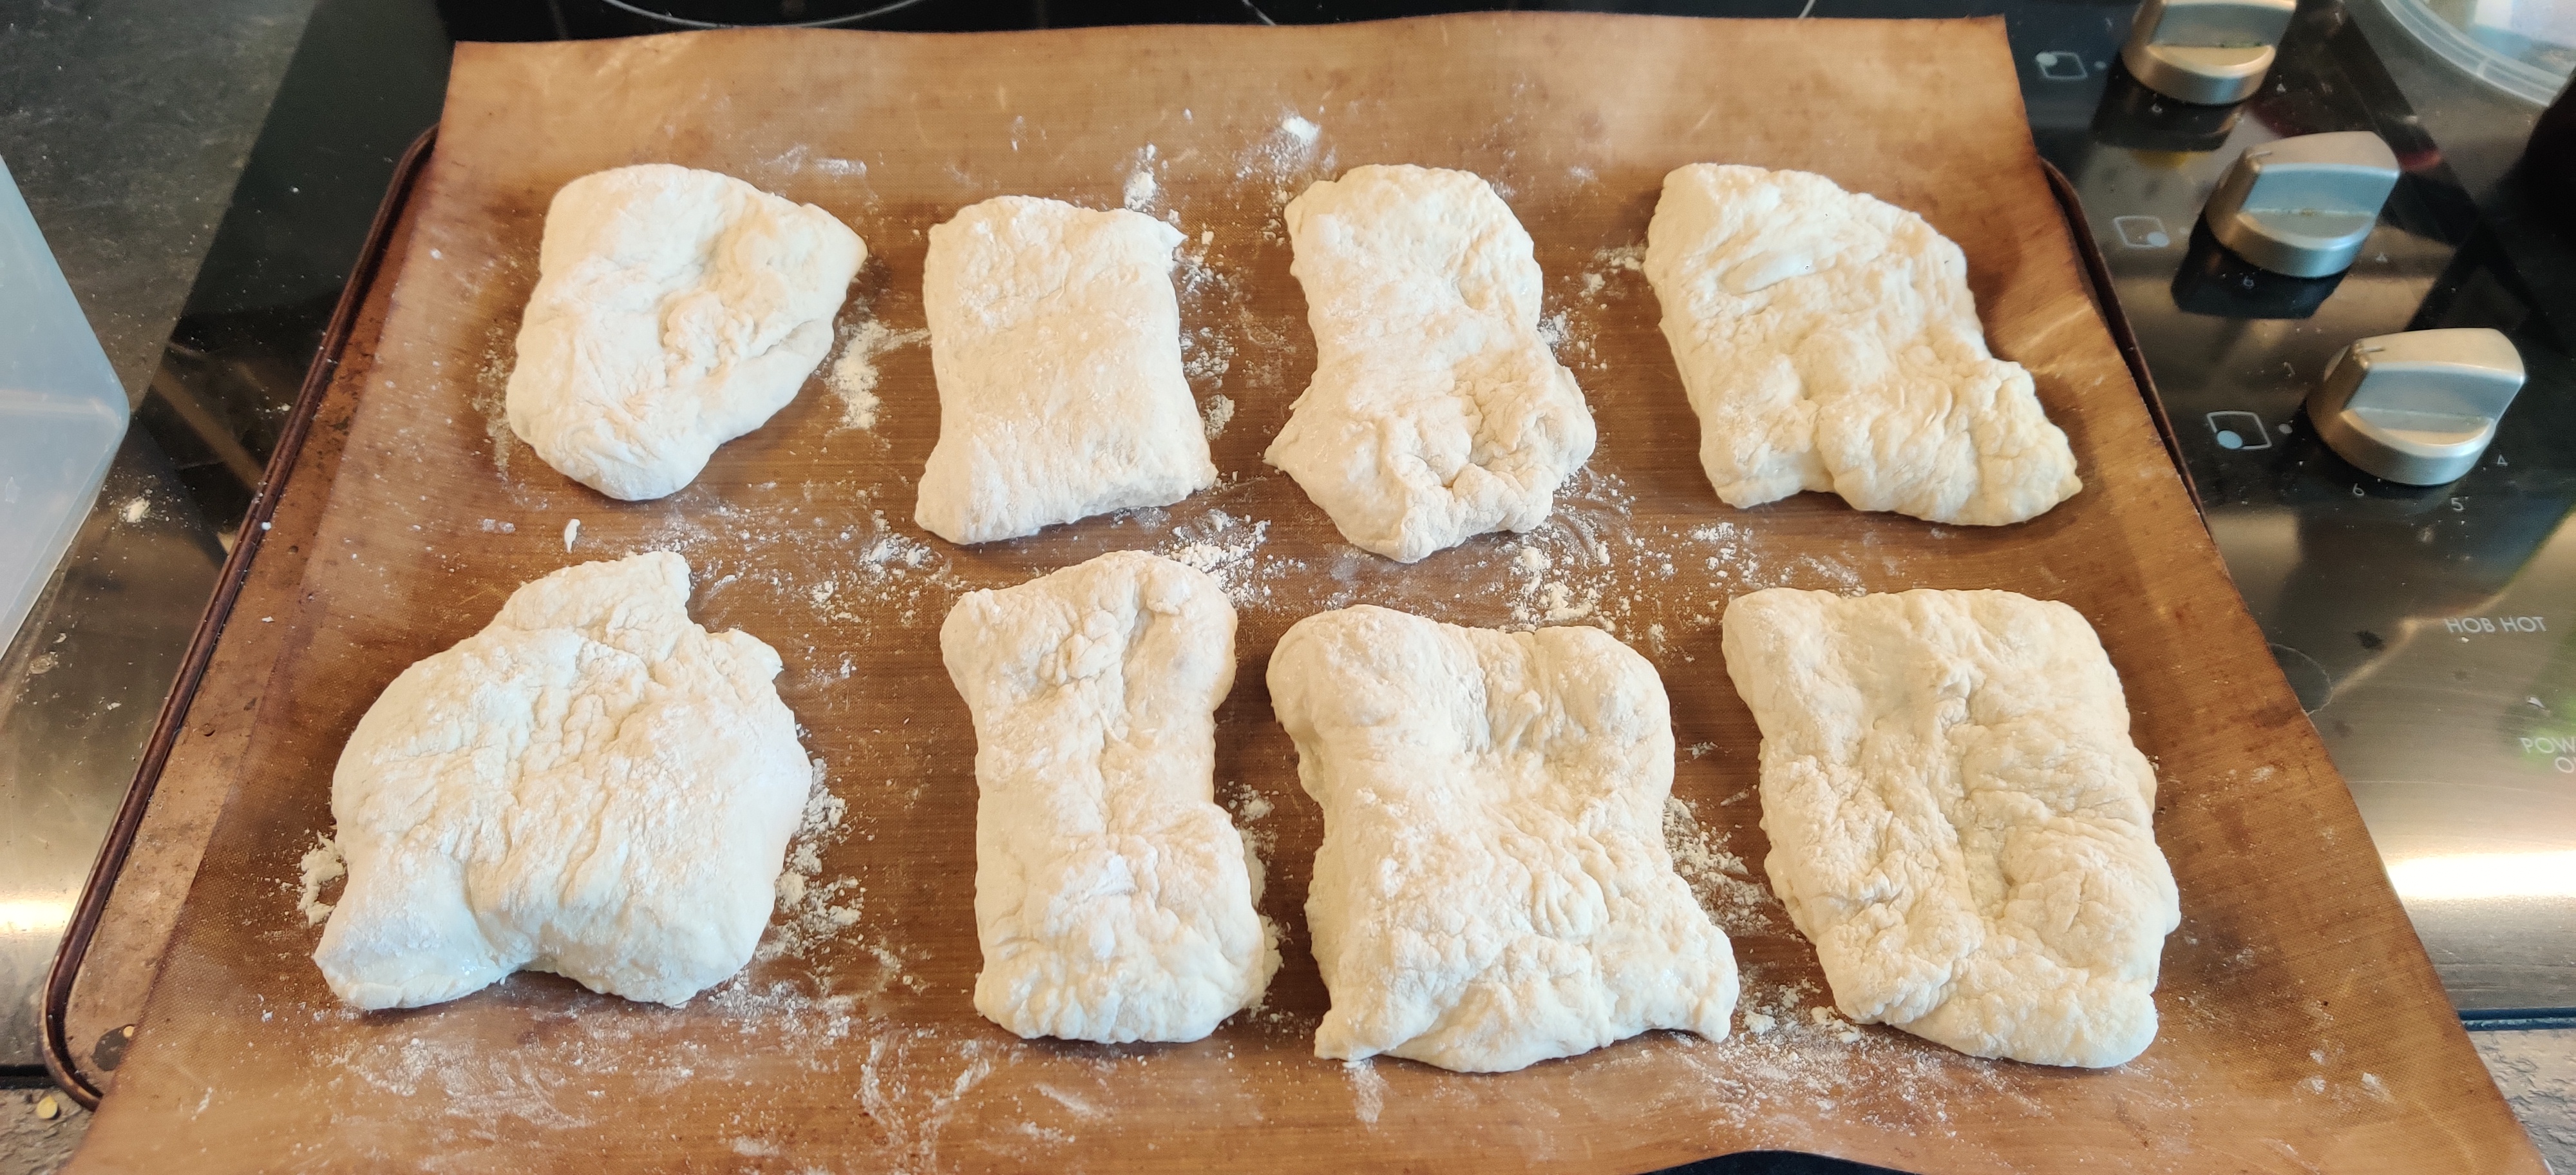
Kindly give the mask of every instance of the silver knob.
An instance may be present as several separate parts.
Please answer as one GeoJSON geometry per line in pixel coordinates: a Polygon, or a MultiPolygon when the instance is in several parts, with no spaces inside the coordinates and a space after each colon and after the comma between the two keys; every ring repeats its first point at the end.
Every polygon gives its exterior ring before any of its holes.
{"type": "Polygon", "coordinates": [[[2441,485],[2458,479],[2473,467],[2495,434],[2497,424],[2525,380],[2524,366],[2515,347],[2501,332],[2484,328],[2424,330],[2363,338],[2340,352],[2306,402],[2306,409],[2319,434],[2331,448],[2362,470],[2390,481],[2412,485],[2441,485]]]}
{"type": "Polygon", "coordinates": [[[2229,105],[2250,98],[2260,87],[2295,10],[2295,0],[2141,0],[2120,57],[2132,76],[2148,88],[2188,104],[2229,105]]]}
{"type": "Polygon", "coordinates": [[[2370,234],[2399,175],[2396,158],[2385,142],[2371,132],[2316,133],[2248,148],[2219,181],[2204,210],[2204,218],[2217,242],[2262,269],[2297,277],[2323,277],[2349,268],[2370,234]]]}

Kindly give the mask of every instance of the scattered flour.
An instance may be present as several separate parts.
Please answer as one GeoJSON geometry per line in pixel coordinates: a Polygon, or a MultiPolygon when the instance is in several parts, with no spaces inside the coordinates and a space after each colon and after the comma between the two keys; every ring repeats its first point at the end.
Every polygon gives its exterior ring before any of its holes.
{"type": "Polygon", "coordinates": [[[1267,875],[1268,860],[1276,848],[1276,830],[1261,825],[1275,810],[1272,800],[1238,781],[1228,781],[1223,800],[1250,853],[1256,892],[1260,890],[1267,875]]]}
{"type": "MultiPolygon", "coordinates": [[[[1262,337],[1252,330],[1256,317],[1245,293],[1222,267],[1210,261],[1215,252],[1211,236],[1203,236],[1194,251],[1183,251],[1174,271],[1174,284],[1185,322],[1209,324],[1184,329],[1181,339],[1184,375],[1201,394],[1213,396],[1202,410],[1203,421],[1215,420],[1218,430],[1233,412],[1232,401],[1221,394],[1238,356],[1233,333],[1221,331],[1211,322],[1233,317],[1246,337],[1262,337]],[[1220,418],[1218,404],[1224,404],[1220,418]]],[[[1274,379],[1279,373],[1274,363],[1266,371],[1274,379]]],[[[1281,344],[1285,342],[1284,332],[1273,330],[1281,344]]]]}
{"type": "Polygon", "coordinates": [[[1373,1128],[1377,1123],[1382,1112],[1386,1085],[1384,1078],[1376,1072],[1371,1058],[1344,1062],[1344,1073],[1352,1088],[1354,1117],[1373,1128]]]}
{"type": "Polygon", "coordinates": [[[1269,521],[1243,522],[1221,509],[1211,509],[1203,518],[1174,527],[1170,539],[1156,552],[1217,578],[1231,602],[1240,607],[1267,601],[1271,589],[1258,553],[1268,536],[1269,521]]]}
{"type": "MultiPolygon", "coordinates": [[[[1267,186],[1271,208],[1282,207],[1314,179],[1323,178],[1335,171],[1336,153],[1319,149],[1323,127],[1292,110],[1284,112],[1274,131],[1236,153],[1236,179],[1248,187],[1267,186]]],[[[1275,241],[1285,241],[1276,224],[1264,225],[1264,235],[1275,241]]]]}
{"type": "Polygon", "coordinates": [[[519,444],[506,419],[506,389],[515,361],[515,341],[504,326],[496,324],[486,330],[486,348],[474,375],[474,387],[469,403],[484,419],[484,430],[495,471],[505,483],[509,482],[513,446],[519,444]]]}
{"type": "Polygon", "coordinates": [[[998,1061],[1009,1060],[1022,1049],[987,1040],[972,1039],[961,1042],[940,1039],[935,1029],[920,1029],[907,1034],[882,1033],[871,1038],[858,1082],[858,1101],[868,1118],[885,1133],[897,1154],[896,1171],[929,1171],[949,1169],[939,1159],[937,1148],[941,1134],[971,1091],[993,1073],[998,1061]],[[959,1067],[945,1085],[920,1088],[904,1083],[897,1075],[923,1066],[916,1053],[953,1051],[959,1067]]]}
{"type": "Polygon", "coordinates": [[[1753,933],[1781,933],[1786,929],[1785,909],[1762,881],[1754,879],[1741,857],[1723,848],[1723,834],[1700,822],[1690,804],[1677,795],[1667,797],[1662,829],[1677,873],[1688,884],[1719,927],[1731,936],[1753,933]]]}
{"type": "MultiPolygon", "coordinates": [[[[861,919],[866,890],[850,877],[822,882],[822,853],[848,837],[847,804],[828,789],[824,761],[814,759],[812,789],[777,882],[780,918],[755,952],[756,960],[779,957],[806,958],[814,948],[838,937],[861,919]]],[[[896,971],[901,982],[899,962],[889,961],[890,951],[877,957],[896,971]]]]}
{"type": "Polygon", "coordinates": [[[1150,144],[1140,151],[1136,166],[1125,182],[1123,189],[1124,206],[1130,210],[1144,212],[1152,208],[1157,198],[1158,182],[1151,168],[1158,149],[1150,144]]]}
{"type": "Polygon", "coordinates": [[[298,907],[304,915],[308,926],[320,924],[329,917],[335,906],[321,900],[322,892],[330,883],[343,877],[346,871],[340,848],[331,837],[317,837],[317,846],[303,854],[300,863],[300,895],[298,907]]]}
{"type": "Polygon", "coordinates": [[[841,403],[842,414],[836,430],[870,431],[878,424],[881,401],[875,390],[880,376],[874,358],[894,349],[924,342],[929,337],[926,329],[898,331],[873,318],[852,328],[837,359],[831,365],[826,383],[841,403]]]}
{"type": "Polygon", "coordinates": [[[1204,435],[1211,441],[1221,435],[1235,414],[1236,406],[1231,398],[1222,394],[1210,396],[1202,411],[1204,435]]]}

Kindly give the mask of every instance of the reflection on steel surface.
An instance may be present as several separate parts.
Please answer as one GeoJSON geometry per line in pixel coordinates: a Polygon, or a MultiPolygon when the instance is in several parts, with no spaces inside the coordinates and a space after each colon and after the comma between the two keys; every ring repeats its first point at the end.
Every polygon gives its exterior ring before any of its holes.
{"type": "MultiPolygon", "coordinates": [[[[2076,182],[2167,413],[2181,457],[2230,572],[2343,775],[2454,1003],[2472,1013],[2557,1013],[2576,1006],[2576,753],[2553,749],[2576,737],[2576,444],[2576,368],[2565,342],[2576,330],[2576,256],[2523,228],[2533,217],[2471,198],[2388,76],[2336,5],[2305,6],[2281,45],[2273,80],[2233,121],[2176,119],[2175,110],[2106,84],[2087,112],[2031,101],[2034,132],[2044,153],[2076,182]],[[2300,405],[2335,353],[2358,339],[2397,331],[2486,326],[2509,335],[2531,371],[2529,389],[2498,422],[2495,443],[2459,483],[2424,489],[2381,482],[2328,448],[2300,405]],[[2330,131],[2372,131],[2387,141],[2405,172],[2348,274],[2289,279],[2231,260],[2196,219],[2223,170],[2242,151],[2285,138],[2330,131]],[[2192,230],[2182,249],[2132,248],[2136,226],[2146,218],[2192,230]]],[[[2079,82],[2025,93],[2073,96],[2079,82]]]]}
{"type": "Polygon", "coordinates": [[[2411,901],[2478,900],[2521,898],[2576,897],[2576,850],[2549,852],[2511,853],[2471,853],[2410,858],[2388,864],[2390,880],[2403,898],[2411,901]]]}

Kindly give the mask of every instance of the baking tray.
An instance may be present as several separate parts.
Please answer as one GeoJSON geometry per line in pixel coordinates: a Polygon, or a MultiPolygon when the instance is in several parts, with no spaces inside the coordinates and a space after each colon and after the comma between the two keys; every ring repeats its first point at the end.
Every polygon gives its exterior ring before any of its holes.
{"type": "MultiPolygon", "coordinates": [[[[384,307],[375,353],[324,390],[355,408],[331,475],[288,482],[281,511],[318,492],[298,574],[260,627],[275,656],[241,659],[252,698],[229,794],[134,1041],[80,1160],[86,1166],[434,1163],[465,1168],[585,1165],[916,1168],[1390,1166],[1637,1170],[1728,1151],[1780,1146],[1937,1171],[2113,1163],[2132,1169],[2539,1169],[2434,983],[2342,787],[2233,593],[2117,344],[2088,299],[2081,251],[2029,143],[1999,22],[1745,22],[1487,14],[1310,30],[1122,29],[961,37],[747,32],[566,45],[461,47],[440,142],[364,302],[384,307]],[[1141,170],[1196,244],[1181,275],[1195,389],[1235,408],[1214,446],[1227,483],[1191,502],[962,552],[909,528],[909,487],[936,420],[925,354],[916,345],[877,356],[882,420],[858,430],[823,381],[672,500],[621,506],[563,482],[493,423],[546,196],[574,174],[649,158],[712,166],[852,218],[875,252],[842,326],[918,327],[919,231],[970,200],[1010,190],[1116,205],[1141,170]],[[328,766],[356,716],[400,667],[479,628],[511,588],[568,560],[675,546],[698,564],[697,615],[765,638],[789,661],[780,685],[853,816],[819,854],[850,925],[783,919],[775,955],[683,1011],[637,1007],[528,975],[440,1009],[364,1017],[336,1008],[307,960],[315,932],[295,912],[294,861],[327,827],[328,766]],[[2165,957],[2165,1035],[2130,1066],[2086,1074],[1963,1058],[1890,1030],[1813,1023],[1823,992],[1809,951],[1759,884],[1753,732],[1714,655],[1724,596],[1769,583],[1845,588],[2004,587],[2071,601],[2101,629],[2163,779],[2158,829],[2181,885],[2185,919],[2165,957]],[[1318,824],[1258,684],[1268,645],[1298,615],[1360,599],[1481,624],[1604,623],[1658,662],[1674,700],[1687,872],[1737,942],[1751,1006],[1787,1023],[1720,1043],[1661,1033],[1517,1074],[1467,1078],[1397,1061],[1345,1068],[1308,1055],[1322,999],[1297,912],[1318,824]],[[1121,547],[1186,551],[1230,582],[1244,615],[1238,687],[1220,714],[1220,788],[1265,847],[1288,959],[1265,1007],[1195,1045],[1123,1049],[1012,1040],[971,1013],[971,734],[938,666],[934,630],[949,598],[1121,547]],[[1633,253],[1664,170],[1704,158],[1806,167],[1921,211],[1962,246],[1997,352],[2025,363],[2076,449],[2087,492],[2025,526],[1985,532],[1854,513],[1814,494],[1746,513],[1715,503],[1633,253]],[[1537,240],[1561,343],[1602,424],[1602,449],[1530,540],[1483,540],[1406,569],[1354,552],[1259,454],[1312,362],[1275,207],[1303,183],[1366,161],[1463,165],[1495,179],[1537,240]],[[1555,575],[1521,576],[1520,547],[1543,550],[1555,575]],[[568,557],[560,522],[585,520],[568,557]]],[[[225,637],[173,728],[220,711],[225,637]]]]}

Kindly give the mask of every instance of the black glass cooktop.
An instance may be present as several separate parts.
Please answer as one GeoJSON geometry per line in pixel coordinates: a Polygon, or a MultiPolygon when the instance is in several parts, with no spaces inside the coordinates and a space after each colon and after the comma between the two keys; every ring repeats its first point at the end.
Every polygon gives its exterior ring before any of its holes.
{"type": "Polygon", "coordinates": [[[2113,62],[2122,32],[2065,21],[2026,56],[2025,88],[2040,149],[2076,183],[2208,521],[2238,585],[2343,775],[2454,1002],[2472,1019],[2576,1012],[2576,492],[2576,365],[2568,361],[2569,291],[2545,284],[2576,276],[2564,236],[2572,212],[2537,197],[2513,174],[2473,195],[2375,52],[2387,39],[2342,5],[2303,5],[2263,91],[2239,109],[2186,108],[2137,87],[2113,62]],[[2355,339],[2399,330],[2493,327],[2513,338],[2530,376],[2485,458],[2455,485],[2401,487],[2358,471],[2322,444],[2300,406],[2336,352],[2355,339]],[[2247,146],[2311,132],[2373,130],[2392,145],[2405,172],[2358,264],[2341,278],[2290,279],[2255,271],[2214,246],[2197,220],[2218,176],[2247,146]]]}

